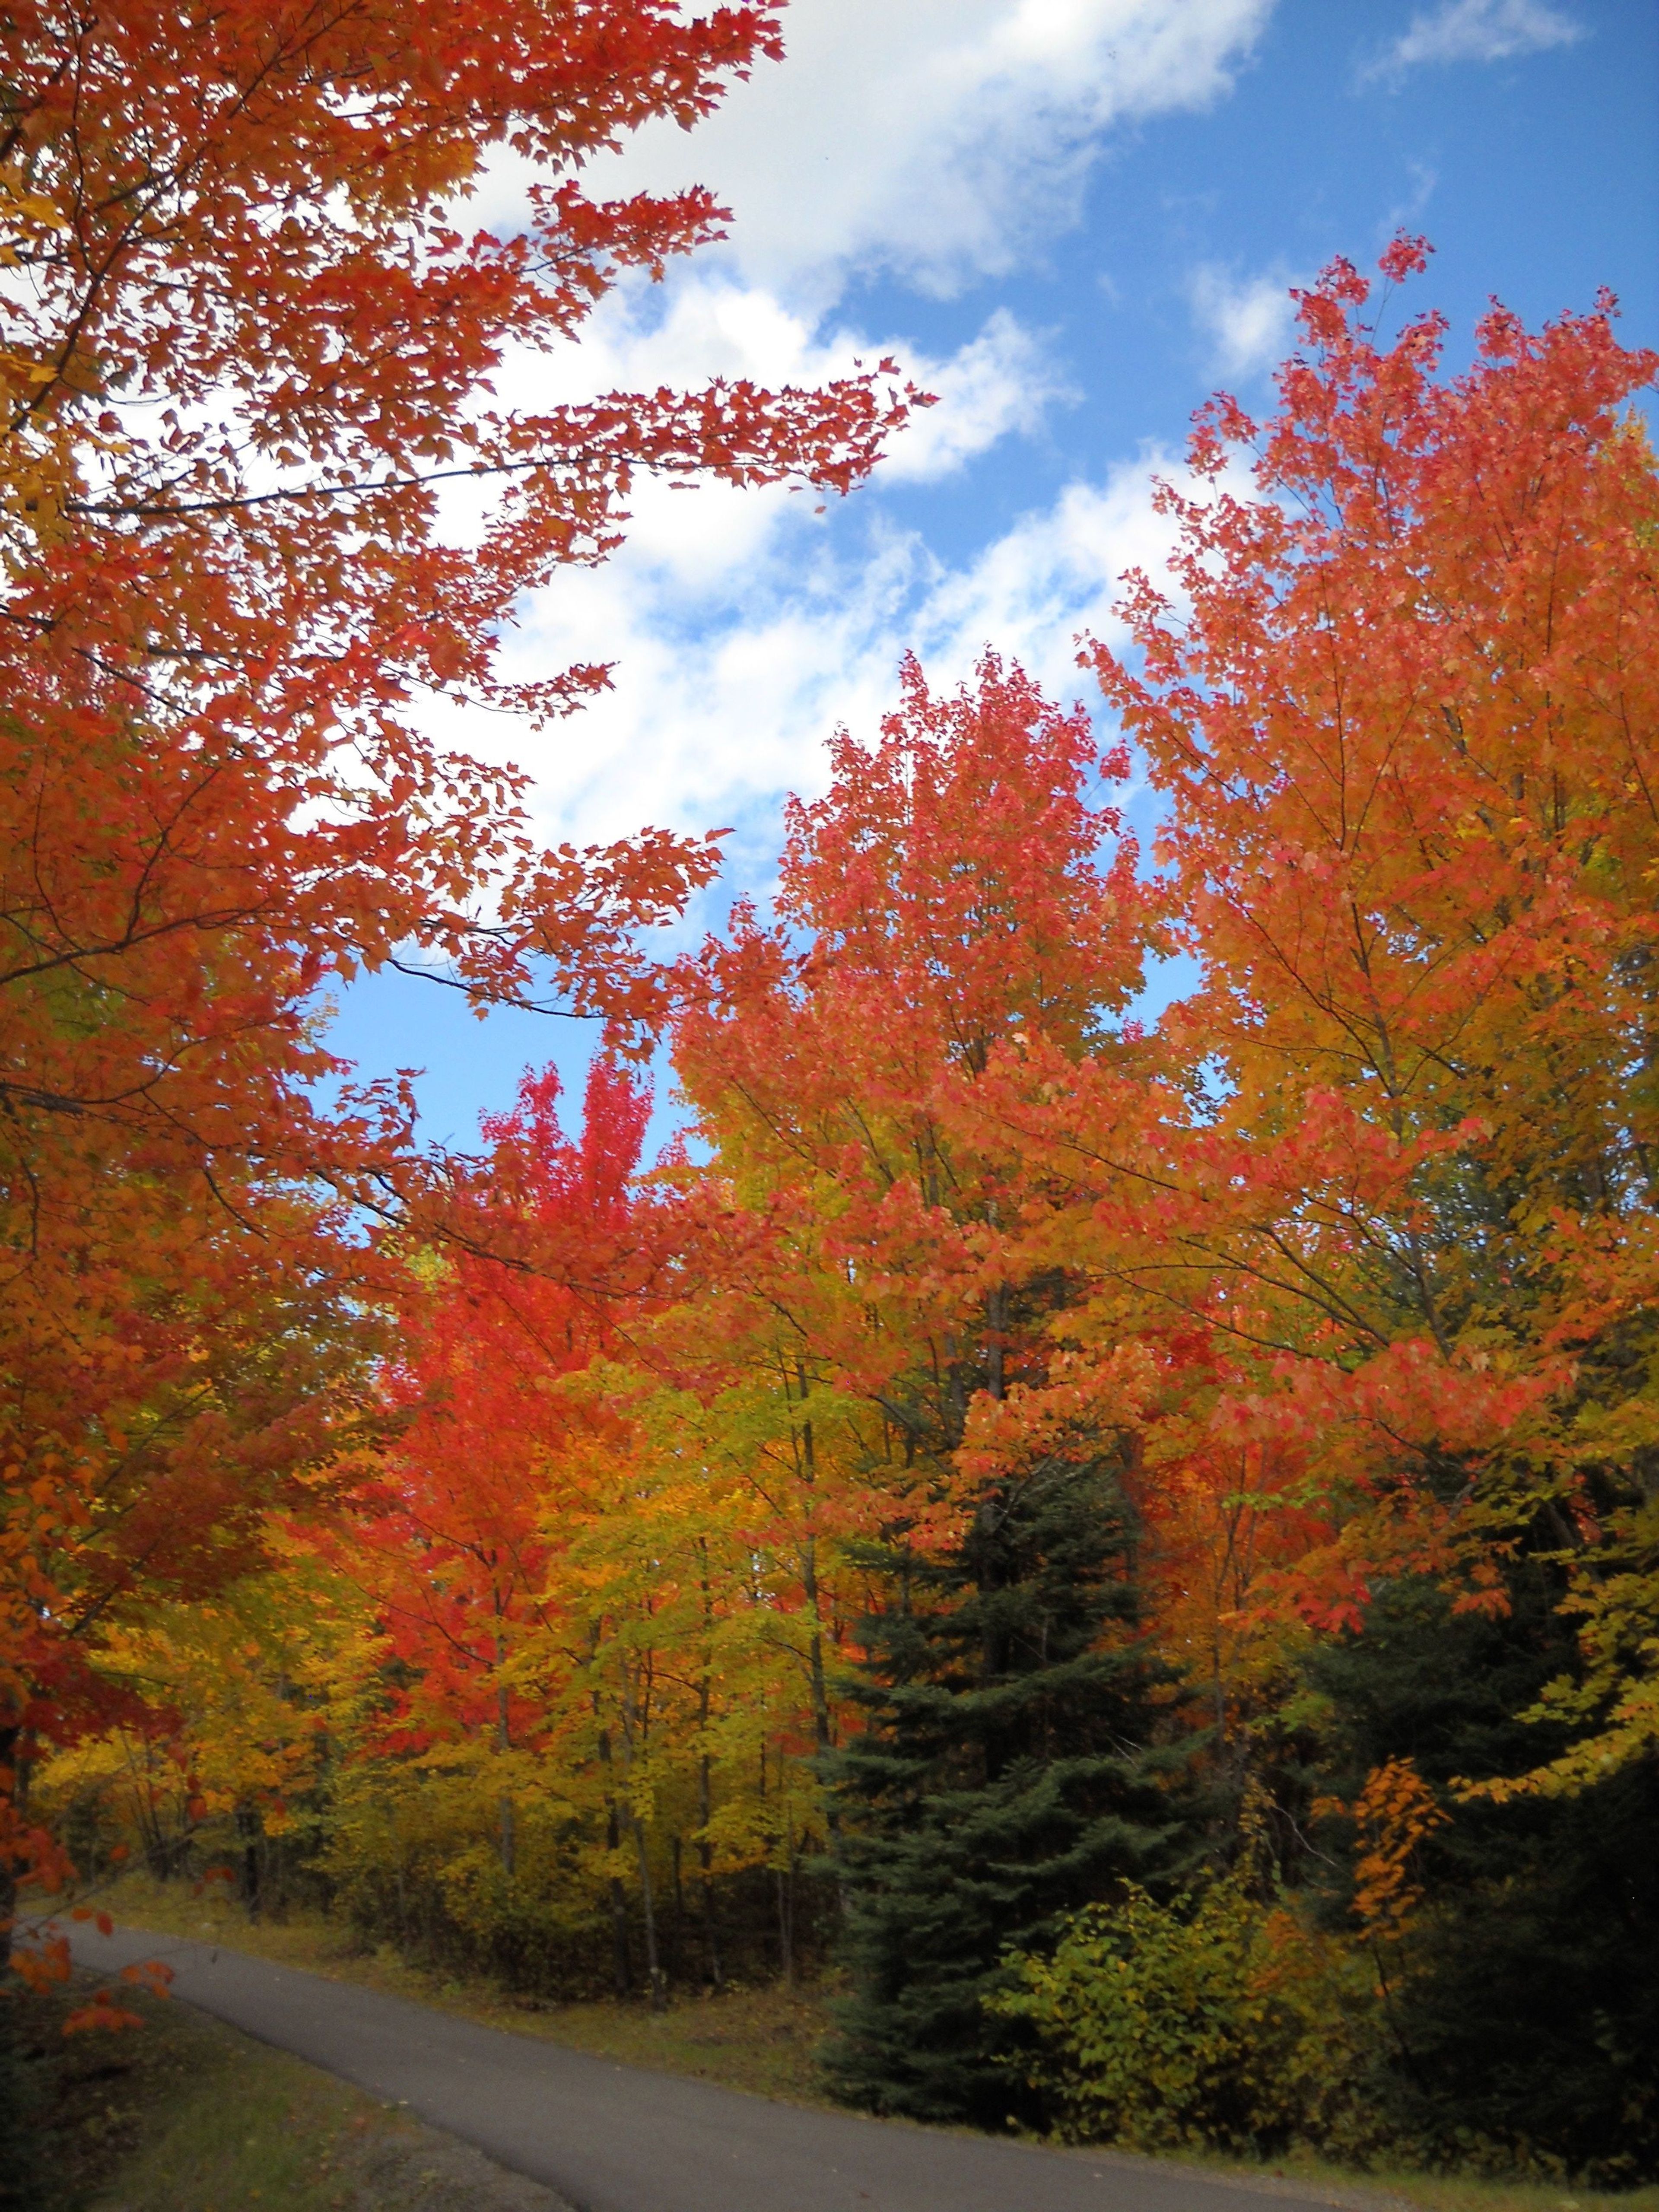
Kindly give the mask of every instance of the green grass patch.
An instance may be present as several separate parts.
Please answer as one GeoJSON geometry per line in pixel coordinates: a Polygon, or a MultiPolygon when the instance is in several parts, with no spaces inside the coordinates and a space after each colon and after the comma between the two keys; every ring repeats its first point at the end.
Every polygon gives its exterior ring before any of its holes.
{"type": "Polygon", "coordinates": [[[495,2015],[494,2024],[546,2034],[553,2039],[628,2063],[669,2071],[788,2101],[830,2106],[817,2068],[816,2050],[828,2030],[823,1992],[767,1987],[676,1998],[659,2014],[645,2006],[603,2002],[561,2005],[539,2014],[509,2006],[495,2015]]]}
{"type": "Polygon", "coordinates": [[[368,2136],[380,2133],[386,2119],[355,2090],[176,2006],[145,2003],[145,2027],[104,2040],[129,2071],[106,2100],[96,2093],[81,2100],[72,2119],[76,2135],[106,2171],[91,2202],[125,2212],[230,2212],[244,2205],[280,2206],[286,2212],[338,2212],[356,2196],[351,2169],[368,2136]]]}
{"type": "Polygon", "coordinates": [[[552,2193],[499,2168],[474,2150],[289,2055],[274,2051],[181,2003],[123,1992],[123,2002],[141,2016],[141,2027],[62,2036],[62,2017],[94,1984],[82,1976],[68,1992],[27,2000],[26,2035],[46,2075],[44,2187],[27,2212],[561,2212],[552,2193]]]}
{"type": "Polygon", "coordinates": [[[1182,2160],[1218,2178],[1239,2180],[1263,2191],[1285,2186],[1337,2204],[1375,2209],[1382,2203],[1421,2208],[1421,2212],[1659,2212],[1659,2187],[1617,2193],[1577,2188],[1560,2183],[1534,2183],[1473,2175],[1439,2175],[1379,2165],[1361,2173],[1304,2153],[1292,2153],[1268,2166],[1219,2158],[1182,2160]]]}

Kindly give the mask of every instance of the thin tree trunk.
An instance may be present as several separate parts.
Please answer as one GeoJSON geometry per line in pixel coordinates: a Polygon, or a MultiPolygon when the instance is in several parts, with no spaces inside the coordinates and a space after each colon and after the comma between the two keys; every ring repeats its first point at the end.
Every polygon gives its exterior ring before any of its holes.
{"type": "MultiPolygon", "coordinates": [[[[503,1672],[506,1655],[502,1626],[502,1600],[499,1584],[493,1590],[496,1625],[495,1635],[495,1662],[496,1672],[497,1721],[496,1737],[498,1753],[505,1756],[511,1750],[509,1696],[503,1672]]],[[[511,1879],[515,1872],[515,1826],[514,1802],[510,1790],[502,1790],[499,1807],[499,1852],[503,1872],[511,1879]]]]}
{"type": "Polygon", "coordinates": [[[659,1960],[653,1890],[644,1825],[630,1810],[629,1818],[634,1834],[640,1875],[651,2008],[659,2012],[665,2008],[666,1987],[659,1960]]]}
{"type": "MultiPolygon", "coordinates": [[[[802,1540],[799,1557],[804,1598],[812,1626],[809,1646],[809,1679],[817,1747],[821,1754],[831,1747],[831,1732],[821,1630],[820,1590],[816,1569],[816,1536],[809,1530],[802,1540]]],[[[811,1421],[803,1420],[800,1433],[800,1466],[803,1480],[809,1491],[816,1487],[815,1442],[811,1421]]],[[[805,1366],[797,1366],[797,1385],[804,1400],[809,1388],[805,1366]]]]}
{"type": "MultiPolygon", "coordinates": [[[[625,1999],[633,1992],[625,1893],[619,1877],[613,1872],[608,1881],[613,1939],[613,1967],[616,1991],[619,1999],[625,1999]]],[[[599,1738],[599,1755],[606,1776],[605,1802],[608,1849],[613,1855],[620,1847],[620,1812],[611,1779],[612,1759],[609,1731],[601,1729],[599,1738]]]]}
{"type": "MultiPolygon", "coordinates": [[[[803,1593],[812,1626],[808,1648],[808,1670],[816,1750],[820,1765],[834,1744],[823,1650],[820,1588],[817,1572],[816,1536],[809,1532],[803,1540],[799,1555],[803,1593]]],[[[845,1921],[847,1906],[846,1887],[838,1845],[841,1830],[839,1813],[832,1799],[827,1804],[825,1816],[836,1876],[836,1897],[838,1917],[845,1921]]],[[[809,1488],[816,1485],[816,1461],[812,1424],[804,1420],[801,1433],[803,1475],[809,1488]]],[[[797,1368],[799,1387],[804,1398],[808,1385],[804,1367],[797,1368]]]]}
{"type": "Polygon", "coordinates": [[[171,1855],[156,1804],[156,1794],[153,1782],[153,1748],[146,1740],[143,1774],[139,1773],[130,1748],[127,1753],[129,1769],[134,1773],[133,1798],[135,1815],[149,1872],[157,1881],[166,1881],[171,1870],[171,1855]]]}
{"type": "MultiPolygon", "coordinates": [[[[650,1872],[646,1829],[630,1798],[627,1816],[634,1836],[640,1880],[650,2001],[653,2011],[662,2011],[665,2003],[665,1980],[661,1967],[657,1932],[653,1887],[650,1872]]],[[[624,1663],[622,1698],[622,1711],[624,1753],[630,1776],[636,1761],[643,1759],[648,1747],[649,1696],[642,1711],[635,1693],[634,1679],[624,1663]]]]}
{"type": "Polygon", "coordinates": [[[683,1875],[683,1838],[677,1830],[671,1838],[673,1914],[671,1950],[674,1963],[673,1972],[677,1979],[684,1980],[685,1973],[684,1950],[684,1904],[683,1875]]]}
{"type": "Polygon", "coordinates": [[[1006,1396],[1006,1338],[1008,1324],[1009,1291],[1006,1284],[989,1292],[987,1300],[988,1345],[988,1391],[990,1397],[1000,1402],[1006,1396]]]}
{"type": "MultiPolygon", "coordinates": [[[[699,1688],[698,1726],[701,1751],[699,1767],[699,1835],[697,1847],[701,1874],[703,1934],[710,1983],[717,1990],[723,1988],[723,1973],[716,1915],[712,1844],[708,1832],[712,1815],[712,1765],[706,1747],[711,1713],[712,1650],[706,1646],[699,1688]]],[[[708,1571],[707,1542],[700,1538],[698,1547],[702,1565],[702,1589],[705,1632],[712,1636],[712,1601],[708,1571]]]]}
{"type": "MultiPolygon", "coordinates": [[[[0,1986],[9,1979],[9,1936],[16,1909],[18,1869],[9,1850],[0,1850],[0,1986]]],[[[21,1813],[20,1728],[9,1724],[0,1728],[0,1806],[10,1805],[21,1813]]]]}
{"type": "Polygon", "coordinates": [[[710,1982],[717,1990],[724,1986],[715,1903],[712,1845],[707,1832],[711,1814],[711,1762],[706,1754],[701,1759],[699,1774],[699,1807],[701,1831],[697,1845],[701,1871],[703,1933],[710,1982]]]}
{"type": "Polygon", "coordinates": [[[234,1820],[236,1832],[241,1844],[241,1884],[242,1899],[251,1922],[260,1918],[261,1903],[257,1818],[252,1807],[240,1803],[235,1808],[234,1820]]]}
{"type": "Polygon", "coordinates": [[[794,1840],[792,1824],[787,1836],[787,1870],[781,1867],[775,1870],[781,1964],[782,1977],[786,1988],[793,1989],[794,1985],[793,1927],[794,1910],[794,1840]]]}

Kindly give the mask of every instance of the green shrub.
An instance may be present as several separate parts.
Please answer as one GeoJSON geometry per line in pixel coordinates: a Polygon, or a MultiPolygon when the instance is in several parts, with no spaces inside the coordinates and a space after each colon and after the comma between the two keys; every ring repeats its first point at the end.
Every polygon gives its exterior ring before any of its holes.
{"type": "Polygon", "coordinates": [[[996,2017],[1023,2023],[1035,2046],[1025,2063],[1025,2080],[1040,2094],[1058,2131],[1072,2141],[1109,2141],[1149,2151],[1206,2147],[1267,2153],[1300,2139],[1352,2154],[1368,2147],[1360,2087],[1370,2068],[1374,2030],[1370,1972],[1352,1947],[1318,1939],[1283,1907],[1261,1905],[1237,1875],[1218,1881],[1197,1899],[1184,1894],[1166,1905],[1131,1884],[1115,1905],[1091,1906],[1073,1918],[1051,1958],[1010,1956],[1017,1986],[987,2001],[996,2017]]]}

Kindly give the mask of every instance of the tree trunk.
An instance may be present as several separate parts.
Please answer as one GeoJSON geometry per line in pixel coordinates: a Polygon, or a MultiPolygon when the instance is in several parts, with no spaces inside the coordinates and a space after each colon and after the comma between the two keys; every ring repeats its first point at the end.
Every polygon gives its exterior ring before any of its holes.
{"type": "MultiPolygon", "coordinates": [[[[505,1645],[501,1626],[502,1599],[498,1585],[494,1592],[496,1627],[495,1636],[495,1660],[497,1680],[497,1751],[504,1756],[511,1748],[508,1690],[504,1678],[505,1645]]],[[[499,1852],[503,1872],[511,1879],[515,1872],[515,1830],[514,1802],[509,1790],[501,1793],[499,1810],[499,1852]]]]}
{"type": "MultiPolygon", "coordinates": [[[[609,1887],[613,1941],[613,1968],[616,1992],[619,1999],[626,1999],[633,1991],[625,1893],[620,1878],[613,1872],[610,1878],[609,1887]]],[[[620,1847],[620,1811],[613,1789],[608,1785],[612,1762],[609,1731],[601,1729],[599,1740],[599,1759],[607,1777],[605,1800],[608,1850],[614,1854],[620,1847]]]]}
{"type": "MultiPolygon", "coordinates": [[[[21,1730],[15,1725],[0,1726],[0,1820],[9,1825],[9,1814],[21,1810],[18,1768],[21,1764],[18,1754],[21,1730]]],[[[9,1978],[9,1959],[10,1946],[8,1939],[16,1911],[18,1869],[9,1847],[0,1847],[0,1985],[9,1978]]]]}
{"type": "MultiPolygon", "coordinates": [[[[633,1803],[631,1790],[627,1817],[633,1835],[639,1872],[650,2002],[653,2011],[662,2011],[665,2003],[665,1980],[661,1968],[657,1932],[653,1888],[650,1872],[646,1827],[633,1803]]],[[[643,1705],[636,1699],[633,1676],[624,1664],[621,1698],[623,1753],[630,1780],[637,1763],[642,1761],[648,1751],[649,1692],[643,1705]]]]}
{"type": "Polygon", "coordinates": [[[240,1896],[251,1922],[260,1919],[261,1900],[258,1816],[254,1808],[245,1803],[235,1808],[234,1826],[240,1845],[240,1896]]]}
{"type": "Polygon", "coordinates": [[[653,1899],[644,1824],[630,1812],[629,1819],[634,1835],[640,1875],[647,1972],[652,2010],[659,2012],[665,2008],[666,1986],[659,1960],[653,1899]]]}
{"type": "Polygon", "coordinates": [[[712,1845],[707,1832],[711,1814],[711,1762],[706,1754],[701,1759],[699,1774],[699,1807],[701,1830],[697,1846],[701,1871],[703,1935],[710,1982],[717,1990],[724,1986],[715,1903],[712,1845]]]}
{"type": "Polygon", "coordinates": [[[786,1988],[793,1989],[794,1984],[793,1924],[794,1916],[794,1841],[792,1826],[787,1838],[787,1868],[779,1868],[775,1873],[777,1899],[781,1970],[786,1988]]]}
{"type": "Polygon", "coordinates": [[[684,1903],[683,1874],[683,1838],[677,1831],[671,1838],[673,1917],[671,1948],[675,1978],[684,1979],[684,1903]]]}
{"type": "MultiPolygon", "coordinates": [[[[699,1837],[697,1847],[701,1874],[703,1936],[710,1983],[717,1990],[724,1986],[716,1915],[712,1844],[708,1833],[712,1814],[712,1762],[705,1747],[702,1750],[699,1765],[699,1837]]],[[[712,1648],[705,1648],[699,1690],[698,1728],[700,1745],[706,1747],[711,1713],[712,1686],[712,1648]]],[[[701,1587],[705,1633],[712,1637],[712,1601],[708,1576],[706,1540],[699,1539],[698,1548],[702,1565],[701,1587]]]]}

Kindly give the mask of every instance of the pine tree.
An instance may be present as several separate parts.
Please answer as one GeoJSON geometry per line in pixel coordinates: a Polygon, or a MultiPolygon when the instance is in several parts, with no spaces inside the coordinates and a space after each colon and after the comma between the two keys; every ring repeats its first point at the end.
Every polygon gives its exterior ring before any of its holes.
{"type": "Polygon", "coordinates": [[[877,2112],[997,2125],[1022,2114],[1025,2094],[1007,2063],[1009,2032],[987,2017],[981,2001],[1000,1981],[1005,1948],[1038,1949],[1054,1940],[1062,1917],[1128,1875],[1142,1880],[1171,1858],[1182,1821],[1169,1784],[1182,1754],[1158,1745],[1176,1697],[1170,1672],[1149,1658],[1137,1632],[1133,1521],[1114,1460],[1051,1458],[986,1492],[961,1543],[944,1558],[869,1558],[890,1577],[894,1601],[863,1624],[864,1667],[846,1688],[866,1727],[826,1762],[839,1814],[832,1856],[845,1904],[844,1955],[854,1983],[827,2067],[837,2095],[877,2112]]]}

